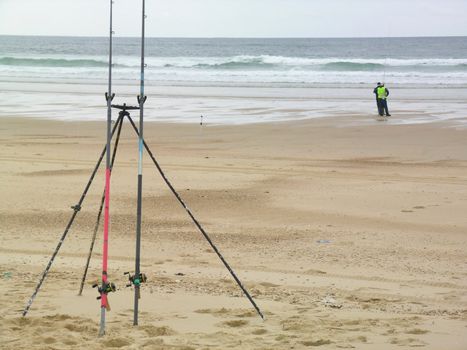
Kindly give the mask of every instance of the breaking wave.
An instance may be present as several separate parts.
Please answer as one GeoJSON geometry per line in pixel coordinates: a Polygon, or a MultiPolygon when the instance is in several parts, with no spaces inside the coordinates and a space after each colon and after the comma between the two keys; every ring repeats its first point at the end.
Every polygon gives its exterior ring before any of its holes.
{"type": "Polygon", "coordinates": [[[0,66],[9,66],[32,67],[73,67],[77,68],[82,67],[107,67],[108,62],[95,59],[74,59],[52,58],[31,58],[9,57],[0,57],[0,66]]]}
{"type": "MultiPolygon", "coordinates": [[[[197,70],[250,71],[320,71],[329,72],[333,71],[340,72],[368,72],[388,70],[394,72],[467,72],[467,59],[354,59],[332,58],[309,58],[261,55],[257,56],[238,56],[225,57],[147,57],[148,69],[185,69],[197,70]]],[[[72,68],[106,68],[108,64],[106,58],[98,57],[78,57],[68,58],[46,57],[0,57],[0,66],[25,67],[72,68]]],[[[114,58],[115,68],[136,68],[140,66],[139,58],[135,56],[118,56],[114,58]]]]}

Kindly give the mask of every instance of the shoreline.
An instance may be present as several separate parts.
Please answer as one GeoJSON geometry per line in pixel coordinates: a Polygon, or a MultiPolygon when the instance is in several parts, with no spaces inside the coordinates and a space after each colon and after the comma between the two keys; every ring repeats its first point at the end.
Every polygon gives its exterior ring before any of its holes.
{"type": "MultiPolygon", "coordinates": [[[[328,88],[315,89],[297,88],[251,88],[177,87],[147,86],[146,121],[198,124],[203,114],[205,124],[232,125],[308,120],[346,115],[353,116],[348,125],[365,125],[377,121],[376,109],[372,89],[348,87],[344,89],[328,88]]],[[[2,93],[0,108],[3,112],[0,117],[11,116],[22,116],[62,120],[99,120],[100,116],[105,114],[105,102],[102,91],[107,88],[102,85],[23,83],[8,84],[0,82],[2,93]]],[[[466,127],[467,119],[461,107],[464,102],[463,95],[465,90],[460,88],[434,89],[400,89],[391,87],[389,106],[393,116],[388,120],[388,124],[409,124],[443,122],[447,120],[455,127],[466,127]]],[[[126,85],[115,87],[116,103],[136,101],[134,88],[126,85]]]]}

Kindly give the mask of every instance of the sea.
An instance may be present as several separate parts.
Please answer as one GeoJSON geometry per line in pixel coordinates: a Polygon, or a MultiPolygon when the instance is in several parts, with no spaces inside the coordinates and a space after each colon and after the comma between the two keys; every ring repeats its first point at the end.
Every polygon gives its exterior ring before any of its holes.
{"type": "MultiPolygon", "coordinates": [[[[148,84],[191,85],[225,85],[294,86],[304,87],[319,83],[364,84],[385,80],[391,83],[444,85],[451,84],[467,84],[467,37],[447,37],[443,38],[378,38],[356,39],[219,39],[147,38],[146,43],[146,77],[148,84]]],[[[0,80],[47,80],[95,82],[104,81],[107,77],[108,53],[108,38],[62,37],[34,37],[0,36],[0,80]]],[[[125,81],[139,78],[140,60],[140,39],[115,37],[113,50],[114,74],[115,81],[125,81]]]]}
{"type": "MultiPolygon", "coordinates": [[[[456,96],[467,86],[467,37],[427,37],[423,38],[327,38],[238,39],[230,38],[146,38],[145,83],[161,99],[168,92],[159,106],[159,120],[187,120],[183,117],[176,118],[178,112],[197,114],[222,114],[225,103],[207,110],[199,106],[199,101],[186,101],[189,107],[183,108],[170,102],[175,95],[216,95],[223,91],[224,96],[251,97],[245,90],[255,88],[252,97],[302,97],[304,101],[315,97],[335,99],[352,96],[357,100],[363,97],[372,100],[371,88],[378,82],[385,82],[387,86],[415,90],[424,88],[441,89],[457,89],[456,96]],[[366,89],[365,93],[346,93],[342,91],[358,88],[366,89]],[[188,93],[182,88],[197,88],[188,93]]],[[[35,110],[13,106],[28,103],[17,95],[18,91],[41,93],[67,93],[75,96],[75,106],[85,109],[89,107],[84,100],[77,101],[77,96],[87,95],[93,106],[101,104],[89,96],[104,91],[108,76],[109,40],[103,37],[0,36],[0,93],[14,103],[0,103],[0,115],[4,114],[1,108],[9,107],[9,114],[31,115],[35,110]]],[[[125,95],[138,94],[141,42],[139,38],[114,37],[113,46],[113,85],[125,95]]],[[[45,105],[37,114],[66,118],[77,115],[89,119],[98,119],[93,114],[78,112],[65,114],[56,106],[44,111],[45,105]]],[[[320,108],[311,109],[310,116],[320,115],[320,108]]],[[[267,106],[256,105],[251,107],[267,110],[267,106]]],[[[234,119],[257,121],[254,117],[234,119]]],[[[300,110],[310,106],[299,102],[300,110]]],[[[271,119],[257,112],[265,121],[271,119]]],[[[271,111],[272,119],[280,118],[271,111]]],[[[32,103],[45,104],[37,99],[32,103]]],[[[302,113],[298,117],[302,119],[307,117],[302,113]]]]}

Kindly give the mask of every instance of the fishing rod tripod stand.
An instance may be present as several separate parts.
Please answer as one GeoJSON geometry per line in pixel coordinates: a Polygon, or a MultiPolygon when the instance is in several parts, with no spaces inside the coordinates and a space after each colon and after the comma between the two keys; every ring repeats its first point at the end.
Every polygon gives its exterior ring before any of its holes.
{"type": "MultiPolygon", "coordinates": [[[[263,314],[249,293],[208,235],[166,176],[159,163],[143,138],[143,145],[146,151],[165,183],[189,216],[194,224],[207,241],[231,275],[256,311],[260,317],[264,320],[263,314]]],[[[40,278],[35,290],[22,313],[23,316],[26,316],[50,269],[77,215],[81,209],[85,198],[106,153],[106,147],[104,147],[81,196],[77,204],[71,207],[73,210],[71,217],[45,269],[40,278]]],[[[111,157],[110,170],[113,170],[123,124],[125,118],[129,121],[137,137],[141,135],[130,114],[130,110],[139,110],[137,106],[124,105],[111,105],[111,107],[120,110],[119,114],[112,128],[110,139],[112,140],[116,134],[114,145],[111,157]]],[[[105,188],[101,198],[100,205],[95,223],[90,247],[83,274],[78,295],[82,295],[93,250],[104,206],[105,196],[105,188]]],[[[132,275],[129,271],[123,274],[128,275],[129,283],[127,286],[132,286],[138,289],[138,299],[139,297],[139,287],[147,281],[147,275],[141,272],[136,272],[132,275]]],[[[116,288],[113,283],[108,282],[103,286],[94,285],[98,290],[100,295],[98,298],[111,292],[115,292],[116,288]]],[[[139,95],[138,103],[142,102],[139,95]]]]}

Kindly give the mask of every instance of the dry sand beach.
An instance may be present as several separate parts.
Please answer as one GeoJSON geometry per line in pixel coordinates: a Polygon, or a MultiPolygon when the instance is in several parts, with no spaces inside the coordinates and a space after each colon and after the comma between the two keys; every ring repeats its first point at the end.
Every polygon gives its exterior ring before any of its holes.
{"type": "Polygon", "coordinates": [[[160,179],[149,159],[145,155],[144,178],[142,269],[150,278],[142,291],[140,327],[132,328],[132,290],[126,287],[124,272],[134,270],[137,142],[127,123],[124,130],[112,178],[109,278],[119,287],[111,296],[106,337],[98,339],[99,304],[91,284],[100,275],[101,241],[99,236],[83,297],[77,294],[104,183],[102,168],[27,318],[20,315],[50,257],[81,194],[104,143],[105,124],[97,122],[66,122],[21,118],[2,118],[0,129],[0,226],[1,252],[0,305],[2,312],[0,335],[2,349],[300,349],[316,348],[325,349],[467,349],[467,217],[467,128],[455,128],[450,121],[415,125],[393,125],[377,122],[367,116],[340,116],[306,121],[228,126],[146,123],[145,137],[171,180],[265,313],[266,321],[261,321],[211,249],[160,179]]]}

